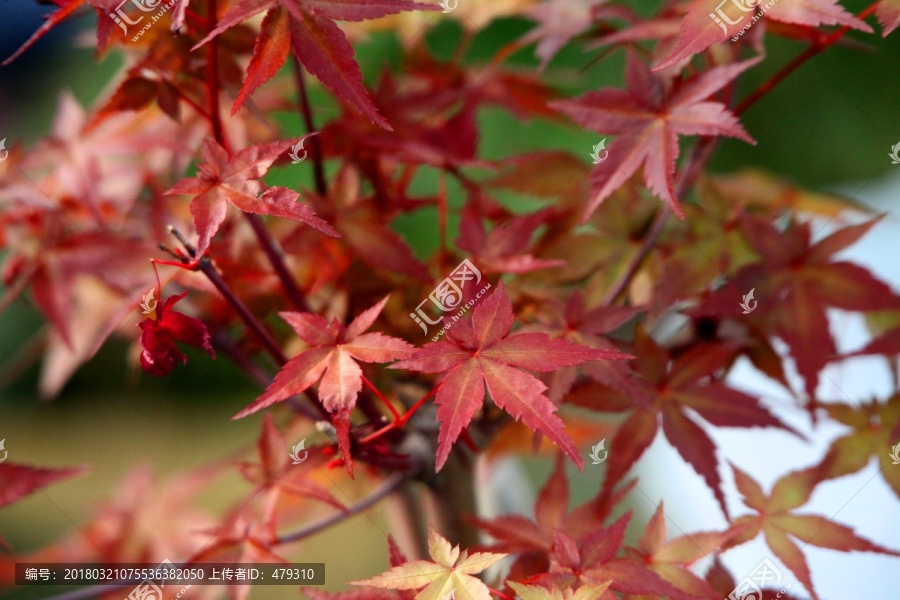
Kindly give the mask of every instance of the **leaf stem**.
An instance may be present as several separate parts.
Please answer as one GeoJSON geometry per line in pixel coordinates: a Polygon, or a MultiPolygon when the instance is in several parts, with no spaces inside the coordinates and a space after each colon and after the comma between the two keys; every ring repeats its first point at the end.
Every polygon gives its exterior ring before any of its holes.
{"type": "Polygon", "coordinates": [[[390,402],[370,380],[363,374],[362,379],[363,383],[369,387],[378,398],[382,401],[392,414],[395,421],[399,421],[401,417],[397,410],[395,408],[390,402]]]}
{"type": "Polygon", "coordinates": [[[365,444],[381,437],[391,430],[396,429],[405,425],[415,412],[431,397],[441,388],[441,383],[435,387],[404,414],[394,421],[369,435],[359,440],[359,444],[365,444]]]}
{"type": "MultiPolygon", "coordinates": [[[[302,65],[296,55],[292,53],[293,64],[299,99],[301,113],[303,117],[307,133],[317,132],[314,122],[302,65]]],[[[328,190],[324,172],[324,157],[321,144],[318,136],[310,138],[311,146],[310,151],[312,155],[314,171],[314,176],[317,193],[323,197],[327,197],[328,190]]]]}

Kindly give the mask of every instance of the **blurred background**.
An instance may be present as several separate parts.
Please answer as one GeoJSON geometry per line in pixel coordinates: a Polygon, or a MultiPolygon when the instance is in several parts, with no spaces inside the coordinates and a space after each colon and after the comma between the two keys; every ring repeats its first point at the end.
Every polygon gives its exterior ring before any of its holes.
{"type": "MultiPolygon", "coordinates": [[[[127,345],[113,337],[52,402],[40,400],[36,394],[40,348],[33,341],[44,325],[35,307],[20,299],[0,316],[0,434],[13,461],[44,466],[91,465],[91,474],[46,489],[0,511],[0,534],[20,553],[33,551],[74,532],[138,465],[145,465],[161,481],[186,468],[210,463],[253,443],[259,431],[259,417],[233,422],[228,419],[257,395],[258,389],[223,357],[214,362],[188,349],[189,365],[160,380],[126,367],[127,345]]],[[[724,139],[710,165],[712,172],[729,172],[748,167],[760,168],[816,191],[837,191],[888,215],[859,245],[844,253],[900,290],[897,242],[900,237],[900,165],[892,165],[887,153],[900,139],[900,32],[890,36],[850,34],[868,48],[836,47],[809,62],[741,118],[758,146],[724,139]]],[[[83,105],[106,93],[123,60],[114,52],[96,61],[93,47],[94,15],[87,14],[58,26],[10,66],[0,68],[0,139],[29,146],[49,131],[60,92],[69,89],[83,105]]],[[[624,508],[637,511],[636,521],[645,522],[661,498],[665,500],[670,535],[722,528],[726,521],[699,477],[660,436],[639,463],[640,489],[630,496],[624,508]]],[[[786,435],[707,428],[719,447],[720,460],[734,462],[767,486],[784,473],[814,463],[842,430],[836,426],[812,429],[805,411],[776,409],[779,416],[811,437],[810,444],[786,435]]],[[[294,561],[326,562],[328,590],[344,589],[343,581],[372,576],[387,567],[386,535],[391,525],[377,507],[305,542],[285,556],[294,561]]],[[[821,485],[804,511],[819,513],[855,528],[859,534],[889,547],[900,548],[900,503],[870,465],[860,473],[821,485]]],[[[896,585],[897,560],[869,553],[847,554],[807,547],[812,576],[822,598],[900,598],[896,585]]],[[[531,150],[565,149],[587,160],[596,136],[576,128],[544,122],[522,123],[498,110],[482,111],[481,156],[497,158],[531,150]]],[[[530,513],[535,493],[551,469],[549,457],[528,457],[497,462],[493,477],[478,487],[486,510],[530,513]]],[[[571,44],[552,62],[542,79],[568,94],[622,83],[622,51],[592,64],[599,51],[584,54],[571,44]]],[[[883,398],[892,390],[887,369],[879,359],[858,359],[828,370],[820,391],[824,400],[883,398]]],[[[27,0],[0,1],[0,58],[11,55],[55,7],[27,0]]],[[[472,64],[483,62],[532,27],[526,19],[501,17],[476,36],[465,58],[472,64]]],[[[357,57],[370,83],[399,57],[403,41],[393,32],[374,32],[357,44],[357,57]]],[[[801,50],[800,44],[769,38],[766,49],[769,59],[744,78],[745,94],[801,50]]],[[[784,392],[746,365],[735,370],[736,386],[763,397],[768,405],[785,407],[784,392]]],[[[464,33],[450,18],[439,18],[425,37],[434,54],[450,56],[464,33]]],[[[248,490],[238,477],[223,479],[199,498],[210,512],[221,510],[248,490]]],[[[751,572],[769,551],[757,540],[723,556],[738,579],[751,572]]],[[[862,321],[850,315],[835,312],[832,324],[842,348],[856,348],[866,336],[862,321]]],[[[598,492],[603,468],[587,468],[582,475],[570,470],[574,506],[598,492]]],[[[399,221],[401,232],[420,253],[435,243],[417,224],[435,215],[425,212],[399,221]]],[[[250,598],[297,598],[296,587],[254,588],[250,598]]],[[[533,74],[537,63],[530,47],[512,56],[512,63],[533,74]]],[[[729,474],[723,473],[733,514],[743,512],[729,474]]],[[[317,109],[334,106],[330,97],[316,84],[312,100],[317,109]]],[[[303,131],[297,114],[277,115],[287,131],[303,131]]],[[[17,591],[8,598],[40,598],[46,592],[17,591]]],[[[309,171],[290,183],[297,187],[312,185],[309,171]]],[[[859,12],[868,2],[844,0],[848,11],[859,12]]],[[[801,587],[786,570],[784,576],[799,596],[801,587]]],[[[833,224],[820,223],[814,228],[822,238],[833,224]]]]}

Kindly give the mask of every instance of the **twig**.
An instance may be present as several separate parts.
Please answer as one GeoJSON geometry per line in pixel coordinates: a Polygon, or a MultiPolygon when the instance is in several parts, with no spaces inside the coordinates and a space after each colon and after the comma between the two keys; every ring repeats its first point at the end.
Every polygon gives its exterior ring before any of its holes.
{"type": "MultiPolygon", "coordinates": [[[[231,152],[224,134],[220,111],[218,64],[218,37],[214,37],[207,46],[207,86],[209,97],[211,121],[215,138],[230,156],[231,152]]],[[[217,0],[209,0],[207,10],[207,24],[208,32],[215,30],[217,26],[217,0]]]]}
{"type": "Polygon", "coordinates": [[[305,296],[287,267],[281,250],[264,225],[258,215],[250,213],[244,213],[269,261],[277,274],[286,292],[297,310],[304,312],[311,312],[305,296]]]}
{"type": "MultiPolygon", "coordinates": [[[[312,133],[316,131],[306,85],[302,66],[297,56],[292,54],[293,64],[297,84],[300,107],[307,133],[312,133]]],[[[324,171],[324,157],[320,141],[316,135],[310,139],[311,143],[310,151],[312,155],[316,189],[318,194],[323,197],[327,197],[328,191],[324,171]]]]}
{"type": "Polygon", "coordinates": [[[245,324],[257,337],[279,366],[286,364],[287,359],[276,341],[231,289],[222,278],[208,257],[204,257],[199,262],[198,269],[205,274],[210,281],[234,309],[245,324]]]}
{"type": "MultiPolygon", "coordinates": [[[[846,25],[825,36],[820,33],[820,37],[816,38],[810,46],[767,80],[745,98],[734,111],[736,115],[740,115],[748,109],[773,89],[779,83],[789,76],[794,71],[810,59],[828,48],[845,35],[852,28],[846,25]]],[[[855,16],[861,20],[873,14],[878,6],[879,2],[875,2],[855,16]]]]}
{"type": "Polygon", "coordinates": [[[394,491],[403,483],[408,476],[402,473],[394,473],[380,486],[367,496],[355,504],[346,512],[338,512],[315,523],[308,525],[293,532],[276,537],[275,544],[282,544],[294,542],[313,535],[365,510],[375,504],[394,491]]]}

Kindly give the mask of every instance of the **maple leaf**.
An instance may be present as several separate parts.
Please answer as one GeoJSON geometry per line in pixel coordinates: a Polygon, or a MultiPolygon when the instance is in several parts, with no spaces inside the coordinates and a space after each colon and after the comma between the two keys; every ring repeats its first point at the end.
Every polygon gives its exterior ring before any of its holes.
{"type": "Polygon", "coordinates": [[[874,400],[854,406],[837,403],[827,403],[822,405],[832,420],[852,428],[850,432],[834,440],[825,456],[817,468],[823,478],[831,479],[857,472],[869,464],[873,457],[877,459],[880,467],[880,473],[896,495],[900,498],[900,470],[895,467],[889,450],[900,441],[900,394],[894,394],[885,402],[880,403],[874,400]]]}
{"type": "Polygon", "coordinates": [[[350,42],[334,20],[361,21],[412,10],[440,10],[437,6],[405,0],[243,0],[222,16],[216,28],[193,48],[198,48],[223,32],[263,11],[268,11],[262,25],[244,83],[233,108],[233,115],[257,87],[272,77],[284,63],[291,47],[302,64],[330,90],[380,127],[391,130],[391,126],[377,110],[367,92],[350,42]]]}
{"type": "Polygon", "coordinates": [[[740,124],[736,116],[722,103],[708,100],[709,96],[726,86],[744,71],[758,63],[759,59],[713,68],[685,81],[671,82],[669,76],[653,74],[645,63],[629,49],[626,67],[626,90],[606,88],[588,93],[574,100],[557,101],[551,104],[583,126],[603,134],[618,136],[608,147],[609,157],[592,171],[592,197],[585,210],[585,222],[601,203],[628,180],[642,164],[645,183],[654,193],[665,201],[680,218],[684,216],[673,189],[673,177],[679,152],[678,137],[686,135],[723,136],[735,137],[756,144],[740,124]]]}
{"type": "Polygon", "coordinates": [[[454,443],[482,405],[486,387],[494,403],[533,430],[538,430],[565,451],[579,467],[583,469],[583,459],[569,436],[565,432],[562,420],[555,414],[557,408],[544,394],[546,387],[540,380],[526,371],[548,372],[592,360],[622,360],[630,357],[618,351],[594,349],[567,340],[551,339],[546,333],[521,333],[507,337],[514,321],[513,308],[502,281],[498,288],[473,310],[471,321],[458,321],[448,332],[448,341],[431,342],[412,356],[388,367],[430,373],[447,372],[436,395],[437,419],[441,423],[436,465],[438,472],[446,461],[454,443]]]}
{"type": "Polygon", "coordinates": [[[42,468],[8,462],[2,462],[0,466],[0,507],[6,506],[46,486],[62,480],[81,475],[87,472],[89,468],[84,466],[59,469],[47,468],[42,468]]]}
{"type": "MultiPolygon", "coordinates": [[[[737,583],[733,577],[722,564],[718,556],[713,558],[713,564],[707,573],[705,580],[717,591],[715,598],[719,600],[733,594],[737,587],[737,583]]],[[[806,600],[793,595],[786,593],[785,589],[761,589],[757,594],[758,597],[753,600],[806,600]]],[[[713,600],[713,596],[709,599],[713,600]]]]}
{"type": "Polygon", "coordinates": [[[622,412],[634,407],[634,411],[618,430],[610,445],[604,489],[608,491],[624,476],[654,440],[661,421],[663,434],[688,464],[702,477],[713,492],[725,515],[727,511],[715,454],[715,444],[697,423],[695,414],[715,426],[738,427],[773,427],[799,434],[767,411],[756,398],[726,385],[718,374],[735,359],[737,345],[699,343],[673,359],[665,348],[657,344],[640,325],[636,330],[633,351],[638,357],[632,364],[642,378],[636,382],[642,389],[640,395],[633,398],[613,387],[590,383],[575,389],[565,402],[599,411],[622,412]]]}
{"type": "MultiPolygon", "coordinates": [[[[575,290],[563,307],[557,302],[552,305],[547,325],[559,333],[560,337],[592,347],[611,350],[617,349],[613,344],[602,336],[620,327],[636,315],[641,310],[635,307],[609,306],[601,306],[588,310],[584,296],[580,290],[575,290]]],[[[633,398],[641,398],[642,389],[635,383],[633,373],[626,362],[589,362],[579,367],[586,373],[601,383],[612,386],[633,398]]],[[[552,374],[548,396],[556,405],[569,393],[577,378],[577,367],[567,367],[558,370],[552,374]]]]}
{"type": "Polygon", "coordinates": [[[138,324],[142,331],[140,343],[143,350],[140,356],[140,362],[145,371],[156,376],[164,376],[169,374],[179,361],[186,365],[188,358],[179,349],[175,342],[180,341],[207,351],[213,359],[217,358],[210,342],[210,337],[206,327],[201,321],[173,310],[174,305],[186,296],[189,291],[185,291],[178,295],[167,298],[157,310],[156,319],[146,319],[138,324]]]}
{"type": "MultiPolygon", "coordinates": [[[[21,46],[9,57],[2,62],[0,66],[6,66],[23,53],[47,33],[51,29],[73,14],[87,2],[87,0],[57,0],[54,2],[60,9],[44,17],[44,22],[30,37],[25,43],[21,46]]],[[[98,20],[102,21],[106,16],[97,8],[98,20]]]]}
{"type": "MultiPolygon", "coordinates": [[[[208,531],[214,538],[205,544],[203,548],[185,561],[185,567],[195,564],[220,562],[234,564],[257,563],[266,563],[289,564],[289,561],[272,551],[275,540],[256,523],[247,520],[241,516],[233,517],[224,527],[208,531]]],[[[228,596],[233,600],[248,600],[252,585],[227,585],[228,596]]]]}
{"type": "Polygon", "coordinates": [[[285,312],[278,313],[310,347],[286,363],[276,376],[274,381],[260,397],[245,409],[236,414],[232,419],[242,418],[304,391],[321,379],[317,394],[324,407],[332,413],[347,472],[352,476],[349,433],[350,415],[362,386],[363,373],[356,361],[383,363],[410,356],[415,348],[403,340],[376,332],[364,333],[374,322],[388,301],[389,296],[359,315],[349,326],[345,327],[335,319],[329,324],[322,316],[309,313],[285,312]]]}
{"type": "Polygon", "coordinates": [[[537,42],[535,54],[540,60],[539,71],[542,71],[561,48],[574,38],[587,31],[594,25],[595,21],[616,17],[632,21],[633,15],[628,8],[615,6],[601,6],[607,0],[548,0],[528,9],[523,15],[538,22],[538,26],[521,38],[518,43],[524,45],[537,42]]]}
{"type": "Polygon", "coordinates": [[[746,240],[762,260],[740,269],[727,284],[712,294],[708,301],[696,310],[697,315],[741,318],[754,328],[769,336],[778,337],[786,343],[804,381],[810,412],[815,410],[819,374],[836,352],[834,339],[830,332],[826,310],[831,307],[862,312],[900,308],[900,297],[886,284],[858,265],[834,259],[834,254],[852,245],[869,231],[880,219],[841,229],[812,245],[810,224],[792,222],[782,231],[764,218],[743,213],[740,218],[740,225],[746,240]],[[742,314],[741,297],[754,289],[757,309],[746,315],[742,314]]]}
{"type": "MultiPolygon", "coordinates": [[[[592,530],[581,538],[580,542],[561,531],[557,530],[554,537],[553,558],[549,572],[531,578],[535,583],[555,585],[571,585],[578,583],[593,585],[608,585],[609,589],[628,594],[651,594],[669,597],[676,600],[698,600],[695,596],[669,583],[646,565],[643,561],[616,557],[623,545],[626,528],[633,511],[628,511],[611,525],[592,530]]],[[[613,594],[603,596],[602,600],[613,599],[613,594]]]]}
{"type": "Polygon", "coordinates": [[[337,500],[328,489],[308,477],[308,471],[322,466],[330,458],[320,452],[308,457],[301,466],[293,465],[289,462],[288,444],[284,435],[269,415],[265,415],[260,436],[257,443],[260,460],[260,464],[255,464],[240,462],[238,466],[243,476],[266,491],[264,520],[274,534],[277,503],[281,493],[315,499],[326,503],[346,512],[347,508],[337,500]]]}
{"type": "Polygon", "coordinates": [[[365,586],[385,589],[408,590],[423,588],[416,596],[415,600],[441,600],[452,592],[458,600],[491,600],[490,590],[483,582],[472,576],[483,571],[505,557],[506,554],[479,552],[470,555],[464,549],[461,553],[458,545],[454,547],[429,524],[428,544],[430,556],[434,561],[420,560],[410,561],[394,567],[378,576],[363,580],[349,581],[351,585],[365,586]]]}
{"type": "Polygon", "coordinates": [[[507,579],[525,580],[548,570],[556,532],[561,531],[579,540],[589,532],[603,525],[615,508],[634,487],[637,482],[632,482],[610,493],[600,493],[569,512],[568,508],[570,495],[563,454],[558,452],[554,469],[537,496],[534,506],[534,518],[530,519],[520,515],[505,515],[488,520],[471,517],[465,518],[497,540],[491,544],[475,548],[481,550],[520,554],[510,568],[507,579]]]}
{"type": "Polygon", "coordinates": [[[737,536],[725,546],[730,548],[754,539],[759,533],[763,533],[766,543],[776,557],[788,567],[810,593],[814,600],[819,598],[814,588],[809,567],[803,554],[792,537],[803,542],[803,546],[810,545],[847,552],[852,551],[865,551],[900,556],[900,552],[894,551],[857,536],[852,529],[821,516],[813,515],[798,515],[791,512],[807,502],[815,486],[815,468],[787,473],[775,482],[769,495],[765,494],[759,484],[747,474],[732,464],[738,491],[742,494],[744,504],[759,514],[742,516],[732,521],[731,529],[737,536]]]}
{"type": "Polygon", "coordinates": [[[309,207],[297,201],[299,194],[285,187],[269,187],[257,180],[265,175],[271,165],[298,140],[289,140],[249,146],[230,158],[223,147],[213,140],[205,139],[202,144],[201,153],[205,162],[198,165],[199,176],[184,179],[168,190],[165,194],[189,194],[195,196],[191,203],[190,208],[199,237],[197,252],[201,255],[208,247],[211,239],[225,219],[229,202],[241,210],[250,213],[277,216],[303,222],[328,235],[341,237],[332,227],[316,216],[309,207]]]}
{"type": "Polygon", "coordinates": [[[884,38],[900,25],[900,0],[882,0],[879,3],[875,13],[882,27],[882,34],[884,38]]]}
{"type": "Polygon", "coordinates": [[[562,590],[557,587],[553,587],[549,590],[543,587],[526,585],[510,581],[509,584],[516,592],[522,600],[597,600],[605,594],[610,582],[606,582],[599,585],[588,585],[582,586],[575,590],[568,588],[562,590]]]}
{"type": "Polygon", "coordinates": [[[662,500],[639,541],[637,549],[626,548],[626,552],[629,557],[644,563],[668,582],[696,596],[704,598],[721,598],[707,582],[693,573],[689,567],[695,562],[721,548],[730,536],[730,532],[696,532],[680,536],[667,542],[666,514],[665,516],[662,500]]]}
{"type": "Polygon", "coordinates": [[[455,244],[472,255],[472,261],[482,267],[485,273],[526,273],[536,270],[564,265],[562,260],[543,260],[524,253],[529,245],[534,232],[554,215],[552,210],[542,210],[531,214],[516,216],[494,226],[488,234],[474,204],[470,203],[463,209],[460,224],[460,235],[455,244]]]}
{"type": "MultiPolygon", "coordinates": [[[[717,43],[724,41],[738,32],[760,12],[750,1],[723,3],[719,0],[693,0],[688,8],[679,28],[680,35],[666,56],[659,60],[653,70],[665,70],[717,43]],[[717,23],[716,18],[723,24],[717,23]]],[[[871,27],[843,9],[835,0],[779,0],[765,10],[765,17],[777,21],[813,27],[821,25],[841,25],[872,33],[871,27]]]]}

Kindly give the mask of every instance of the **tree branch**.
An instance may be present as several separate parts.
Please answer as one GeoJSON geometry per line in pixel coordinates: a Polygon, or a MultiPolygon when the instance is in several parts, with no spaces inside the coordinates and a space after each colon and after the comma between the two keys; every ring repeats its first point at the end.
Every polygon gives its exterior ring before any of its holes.
{"type": "Polygon", "coordinates": [[[276,538],[275,544],[282,544],[294,542],[317,533],[361,512],[377,503],[397,489],[406,479],[407,475],[403,473],[394,473],[380,486],[367,496],[358,502],[347,512],[338,512],[317,522],[303,527],[293,532],[284,534],[276,538]]]}

